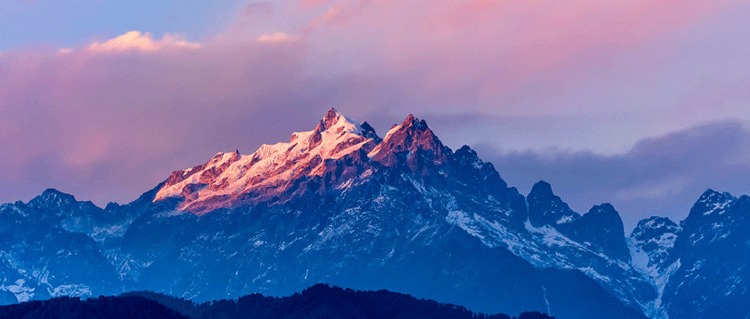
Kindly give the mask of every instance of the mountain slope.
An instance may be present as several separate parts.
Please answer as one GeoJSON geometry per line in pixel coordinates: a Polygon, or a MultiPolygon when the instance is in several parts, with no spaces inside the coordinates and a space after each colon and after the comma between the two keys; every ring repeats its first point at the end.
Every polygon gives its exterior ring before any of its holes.
{"type": "Polygon", "coordinates": [[[49,190],[27,204],[19,203],[0,205],[0,291],[11,292],[20,301],[61,296],[90,296],[94,293],[116,293],[122,289],[119,279],[93,239],[85,234],[69,231],[65,229],[92,229],[87,222],[84,222],[95,206],[77,202],[70,196],[49,190]],[[66,218],[62,212],[69,213],[75,217],[66,218]]]}
{"type": "Polygon", "coordinates": [[[750,295],[750,197],[746,196],[736,198],[727,193],[719,193],[708,189],[692,208],[689,215],[681,224],[682,229],[675,242],[669,261],[678,264],[665,288],[664,295],[665,306],[671,318],[679,318],[689,316],[708,318],[721,318],[726,317],[745,318],[750,316],[750,304],[746,303],[750,295]]]}

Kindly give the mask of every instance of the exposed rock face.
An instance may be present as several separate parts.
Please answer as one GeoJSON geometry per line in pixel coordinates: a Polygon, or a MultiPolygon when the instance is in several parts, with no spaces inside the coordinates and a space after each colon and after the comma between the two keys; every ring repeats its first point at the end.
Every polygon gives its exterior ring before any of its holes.
{"type": "Polygon", "coordinates": [[[655,216],[640,221],[632,232],[630,238],[635,248],[647,254],[647,258],[641,266],[645,269],[651,268],[654,269],[660,269],[665,267],[670,258],[670,251],[674,246],[676,240],[681,231],[681,227],[669,219],[664,217],[655,216]]]}
{"type": "Polygon", "coordinates": [[[578,220],[572,223],[569,232],[571,238],[582,243],[595,246],[607,254],[622,260],[629,261],[630,257],[629,250],[625,240],[624,227],[621,219],[619,215],[612,205],[608,204],[604,204],[595,206],[578,220]]]}
{"type": "Polygon", "coordinates": [[[529,209],[529,221],[533,226],[538,227],[549,225],[559,229],[566,229],[565,225],[578,220],[581,216],[572,210],[562,199],[553,193],[551,185],[544,181],[540,181],[533,186],[527,198],[529,209]]]}
{"type": "Polygon", "coordinates": [[[412,172],[424,175],[429,174],[430,170],[447,163],[448,159],[448,154],[452,152],[437,138],[424,120],[419,120],[410,114],[403,122],[389,130],[383,140],[369,155],[376,161],[387,167],[398,165],[406,165],[412,172]]]}

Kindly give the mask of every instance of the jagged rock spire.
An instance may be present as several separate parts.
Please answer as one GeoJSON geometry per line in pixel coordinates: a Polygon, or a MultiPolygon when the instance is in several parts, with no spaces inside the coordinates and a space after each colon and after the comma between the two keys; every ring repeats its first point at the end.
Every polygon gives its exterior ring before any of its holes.
{"type": "Polygon", "coordinates": [[[340,115],[337,110],[333,107],[330,107],[329,109],[321,120],[317,129],[315,130],[323,131],[331,127],[336,124],[338,120],[340,115]]]}
{"type": "Polygon", "coordinates": [[[562,199],[554,194],[551,185],[544,181],[539,181],[533,187],[527,198],[529,214],[529,221],[533,226],[538,227],[549,225],[556,227],[572,222],[580,218],[580,215],[572,210],[562,199]]]}
{"type": "MultiPolygon", "coordinates": [[[[452,153],[438,138],[428,126],[426,122],[417,118],[413,114],[409,114],[402,123],[391,128],[383,140],[370,154],[373,159],[387,166],[393,166],[400,163],[409,162],[419,166],[426,165],[430,166],[443,164],[447,162],[448,155],[452,153]]],[[[417,171],[421,167],[411,167],[417,171]]]]}

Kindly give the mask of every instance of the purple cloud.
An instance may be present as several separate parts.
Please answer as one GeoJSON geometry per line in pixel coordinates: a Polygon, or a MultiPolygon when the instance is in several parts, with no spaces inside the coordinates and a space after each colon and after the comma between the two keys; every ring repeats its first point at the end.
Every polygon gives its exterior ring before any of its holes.
{"type": "Polygon", "coordinates": [[[518,186],[524,192],[528,192],[535,181],[544,180],[552,184],[556,192],[577,211],[584,212],[593,205],[609,201],[620,211],[626,224],[632,226],[640,219],[655,215],[667,216],[677,221],[684,219],[695,200],[708,188],[740,194],[750,194],[750,185],[747,181],[750,174],[750,130],[741,122],[729,120],[704,125],[654,138],[643,139],[627,152],[613,155],[602,155],[587,151],[570,152],[556,151],[545,153],[530,151],[503,153],[497,151],[488,145],[478,146],[480,154],[493,163],[509,184],[518,186]]]}

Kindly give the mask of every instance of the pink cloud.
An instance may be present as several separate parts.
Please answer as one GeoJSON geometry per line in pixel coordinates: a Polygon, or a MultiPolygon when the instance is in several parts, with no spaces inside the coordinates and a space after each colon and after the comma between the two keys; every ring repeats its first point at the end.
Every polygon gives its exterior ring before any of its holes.
{"type": "Polygon", "coordinates": [[[308,109],[304,80],[298,74],[304,47],[292,44],[270,46],[252,41],[240,41],[235,43],[211,42],[199,49],[150,51],[145,55],[102,54],[87,47],[58,55],[55,50],[37,50],[9,53],[0,57],[0,124],[4,125],[0,138],[0,147],[9,150],[0,157],[0,194],[18,199],[35,194],[45,187],[57,187],[103,203],[110,200],[127,201],[159,182],[170,171],[179,167],[190,166],[217,151],[238,148],[248,152],[261,143],[287,137],[288,131],[277,123],[293,123],[304,128],[304,118],[284,118],[279,112],[309,115],[313,123],[318,113],[308,109]]]}
{"type": "Polygon", "coordinates": [[[283,32],[275,32],[277,33],[269,34],[264,34],[258,37],[256,41],[263,43],[281,43],[293,41],[297,38],[295,37],[283,32]]]}
{"type": "MultiPolygon", "coordinates": [[[[143,33],[135,30],[130,31],[111,39],[101,42],[93,42],[86,48],[93,52],[113,53],[134,52],[153,53],[168,49],[196,49],[200,48],[200,44],[195,42],[189,42],[178,35],[166,34],[160,39],[156,39],[149,32],[143,33]]],[[[62,51],[62,53],[70,53],[70,49],[62,51]]]]}

